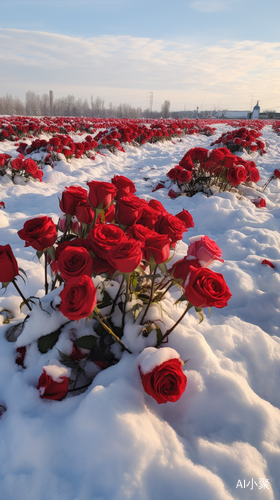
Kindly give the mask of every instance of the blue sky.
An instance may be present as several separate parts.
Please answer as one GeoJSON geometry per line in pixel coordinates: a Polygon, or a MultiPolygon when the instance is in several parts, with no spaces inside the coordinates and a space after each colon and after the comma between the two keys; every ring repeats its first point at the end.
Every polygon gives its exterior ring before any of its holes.
{"type": "Polygon", "coordinates": [[[250,109],[258,98],[262,109],[280,107],[280,37],[279,30],[280,8],[279,0],[269,0],[265,2],[249,0],[176,0],[169,1],[149,0],[77,0],[11,0],[1,3],[0,36],[0,96],[10,93],[23,99],[28,89],[42,94],[52,89],[56,98],[72,94],[79,98],[102,97],[107,105],[111,100],[115,105],[124,102],[144,108],[148,106],[148,92],[154,91],[154,109],[159,109],[165,99],[170,99],[172,110],[193,109],[198,106],[202,109],[250,109]]]}

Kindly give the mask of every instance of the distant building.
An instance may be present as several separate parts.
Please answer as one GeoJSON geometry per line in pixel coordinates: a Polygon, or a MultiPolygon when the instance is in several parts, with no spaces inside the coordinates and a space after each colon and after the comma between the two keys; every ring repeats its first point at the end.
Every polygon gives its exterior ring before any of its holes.
{"type": "Polygon", "coordinates": [[[217,118],[224,119],[222,118],[237,119],[249,119],[251,114],[250,111],[233,111],[224,110],[220,111],[214,111],[212,114],[212,118],[217,118]]]}
{"type": "Polygon", "coordinates": [[[258,119],[259,117],[260,110],[259,101],[256,102],[258,103],[254,106],[252,114],[251,119],[258,119]]]}

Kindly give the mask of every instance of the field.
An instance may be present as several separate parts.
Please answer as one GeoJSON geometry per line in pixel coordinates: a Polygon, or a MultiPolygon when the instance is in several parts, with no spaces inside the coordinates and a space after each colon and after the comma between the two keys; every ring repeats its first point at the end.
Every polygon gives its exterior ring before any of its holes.
{"type": "MultiPolygon", "coordinates": [[[[16,281],[24,296],[41,298],[41,309],[36,298],[29,313],[12,283],[0,292],[0,404],[3,408],[0,420],[0,493],[4,500],[168,500],[240,500],[254,499],[276,500],[280,498],[280,396],[279,389],[280,367],[280,180],[272,174],[280,167],[280,139],[277,122],[188,121],[98,121],[66,120],[59,123],[53,119],[18,119],[1,117],[0,154],[10,156],[1,167],[6,173],[0,177],[0,200],[4,208],[0,212],[1,246],[10,245],[19,266],[27,275],[16,281]],[[64,219],[60,203],[65,187],[80,186],[88,191],[88,183],[95,181],[110,183],[114,176],[125,176],[135,184],[136,196],[147,201],[156,200],[173,216],[185,210],[191,214],[194,223],[176,244],[173,258],[167,267],[186,256],[191,237],[206,235],[221,248],[222,258],[211,263],[211,270],[222,274],[232,295],[225,307],[204,307],[204,319],[201,324],[193,307],[172,332],[162,347],[175,349],[185,364],[182,369],[187,378],[186,389],[178,401],[161,404],[144,392],[138,368],[139,354],[144,348],[157,345],[157,329],[144,336],[138,319],[127,311],[122,341],[130,352],[124,351],[117,344],[114,353],[120,362],[101,366],[86,358],[81,362],[89,382],[87,390],[70,392],[60,402],[41,398],[37,386],[43,368],[53,360],[62,360],[60,352],[71,356],[73,330],[78,339],[93,332],[88,323],[73,321],[63,329],[56,343],[46,352],[39,351],[37,341],[60,327],[66,320],[61,312],[52,311],[50,303],[58,304],[62,285],[45,295],[45,272],[43,255],[39,262],[34,248],[17,235],[27,220],[43,216],[50,217],[55,224],[64,219]],[[166,175],[193,148],[213,149],[212,143],[224,134],[244,127],[249,130],[253,124],[265,148],[255,147],[235,151],[242,161],[254,162],[261,178],[256,182],[246,182],[198,192],[191,197],[166,175]],[[30,317],[18,338],[6,338],[8,328],[23,321],[28,313],[30,317]],[[26,347],[24,367],[16,363],[17,349],[26,347]],[[44,176],[33,173],[27,158],[33,159],[44,176]],[[54,140],[58,135],[71,138],[66,144],[54,140]],[[16,157],[22,162],[20,167],[11,168],[16,157]],[[260,204],[252,202],[260,198],[266,201],[260,204]],[[261,188],[271,179],[264,192],[261,188]],[[174,188],[175,198],[168,194],[174,188]]],[[[173,304],[180,296],[179,287],[173,286],[165,295],[161,305],[153,304],[146,318],[160,327],[161,335],[181,316],[185,308],[183,303],[173,304]]],[[[93,279],[96,287],[105,282],[113,300],[122,279],[108,280],[101,276],[93,279]]],[[[124,313],[119,309],[113,324],[120,327],[124,313]]],[[[49,264],[47,270],[50,290],[52,276],[49,264]]]]}

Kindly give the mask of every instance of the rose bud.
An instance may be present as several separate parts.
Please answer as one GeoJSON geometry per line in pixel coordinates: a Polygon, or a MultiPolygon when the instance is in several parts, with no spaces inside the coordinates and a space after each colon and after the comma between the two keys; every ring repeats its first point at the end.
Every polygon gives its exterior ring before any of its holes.
{"type": "Polygon", "coordinates": [[[194,224],[193,219],[190,213],[184,209],[183,210],[183,211],[178,214],[174,215],[178,218],[184,222],[185,224],[186,229],[193,227],[194,227],[194,224]]]}
{"type": "Polygon", "coordinates": [[[183,372],[182,365],[179,354],[173,348],[166,348],[156,349],[152,347],[148,347],[138,356],[137,361],[143,387],[146,393],[154,398],[157,402],[159,404],[170,402],[175,402],[179,400],[184,392],[187,384],[187,378],[183,372]]]}
{"type": "Polygon", "coordinates": [[[0,244],[0,282],[4,283],[8,283],[13,280],[15,276],[19,275],[19,270],[17,262],[14,256],[11,248],[9,244],[8,245],[2,246],[0,244]]]}
{"type": "Polygon", "coordinates": [[[91,181],[86,184],[89,186],[89,201],[94,208],[101,208],[105,209],[109,205],[110,205],[117,193],[117,188],[111,183],[96,181],[91,181]]]}
{"type": "Polygon", "coordinates": [[[67,395],[69,385],[70,369],[63,366],[55,360],[50,360],[52,364],[43,367],[43,373],[39,379],[37,388],[42,399],[61,400],[67,395]]]}
{"type": "Polygon", "coordinates": [[[260,197],[261,198],[258,198],[252,201],[253,204],[258,208],[264,208],[266,207],[266,203],[265,199],[260,197]]]}
{"type": "Polygon", "coordinates": [[[79,186],[71,186],[64,189],[66,190],[62,192],[62,197],[59,205],[61,210],[66,214],[75,215],[76,207],[80,204],[86,204],[88,200],[88,194],[86,190],[79,186]]]}

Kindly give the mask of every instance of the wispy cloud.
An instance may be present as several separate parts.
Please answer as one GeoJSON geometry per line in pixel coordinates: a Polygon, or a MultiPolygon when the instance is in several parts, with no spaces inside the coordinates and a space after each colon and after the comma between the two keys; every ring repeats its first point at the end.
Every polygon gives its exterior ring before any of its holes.
{"type": "Polygon", "coordinates": [[[79,97],[100,96],[115,103],[124,102],[145,106],[146,91],[154,91],[154,104],[160,106],[164,99],[169,99],[177,109],[185,103],[191,106],[195,103],[204,102],[204,107],[209,109],[219,101],[221,106],[248,108],[253,95],[260,100],[279,95],[280,61],[280,43],[266,43],[255,41],[224,41],[216,45],[206,46],[181,43],[171,43],[161,40],[123,36],[102,36],[85,39],[40,32],[33,32],[9,29],[0,29],[0,44],[1,86],[3,93],[8,92],[22,97],[27,90],[43,93],[51,89],[55,91],[55,96],[73,94],[79,97]]]}

